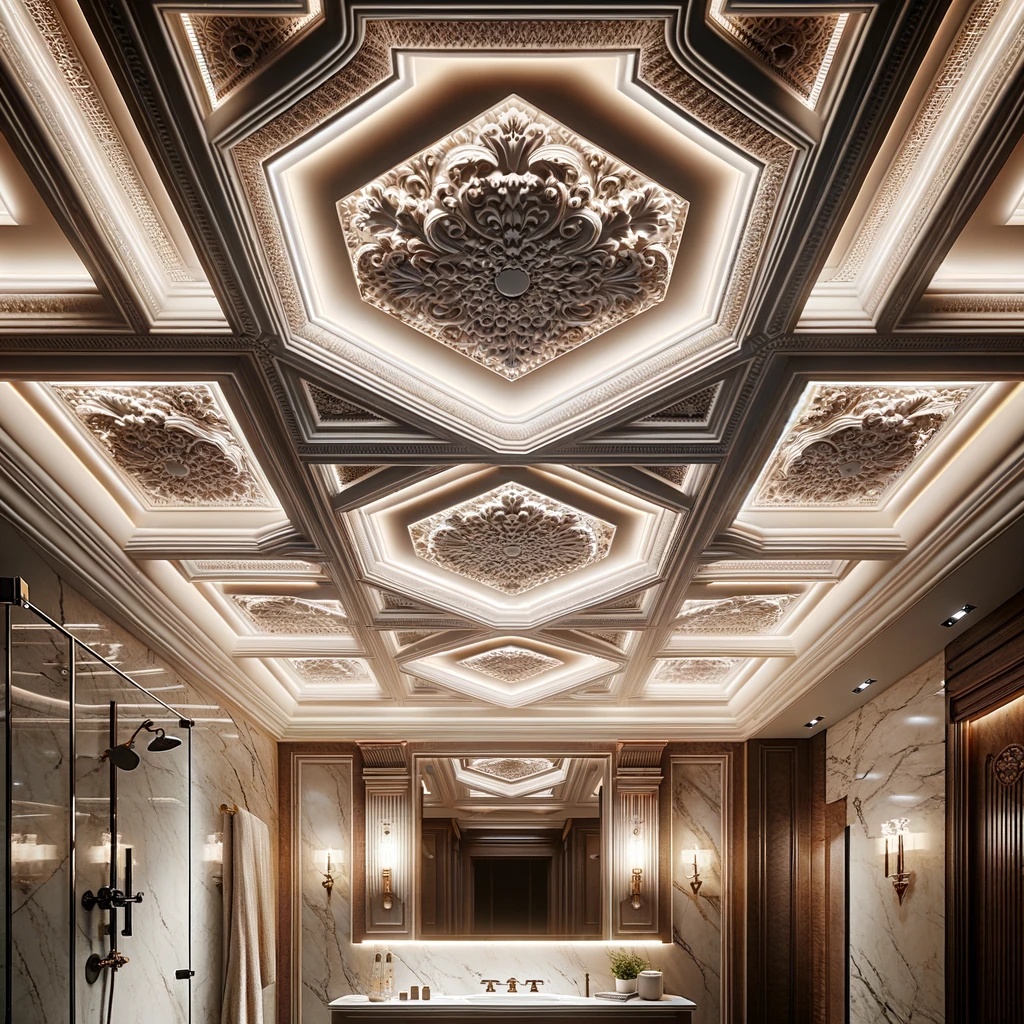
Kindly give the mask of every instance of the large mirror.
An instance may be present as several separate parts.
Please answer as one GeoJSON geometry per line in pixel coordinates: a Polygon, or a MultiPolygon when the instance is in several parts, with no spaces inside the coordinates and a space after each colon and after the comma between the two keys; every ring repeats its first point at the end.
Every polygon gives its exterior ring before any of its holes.
{"type": "Polygon", "coordinates": [[[415,771],[420,800],[417,837],[419,894],[418,933],[421,937],[528,939],[546,937],[605,938],[608,758],[531,755],[417,756],[415,771]]]}

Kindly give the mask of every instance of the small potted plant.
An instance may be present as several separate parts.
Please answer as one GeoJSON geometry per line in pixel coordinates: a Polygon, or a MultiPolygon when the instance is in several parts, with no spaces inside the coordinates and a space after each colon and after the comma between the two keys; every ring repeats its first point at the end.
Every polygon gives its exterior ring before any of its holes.
{"type": "Polygon", "coordinates": [[[624,949],[610,950],[608,954],[611,964],[611,970],[615,980],[616,992],[631,993],[636,991],[637,977],[648,965],[649,961],[635,952],[629,952],[624,949]]]}

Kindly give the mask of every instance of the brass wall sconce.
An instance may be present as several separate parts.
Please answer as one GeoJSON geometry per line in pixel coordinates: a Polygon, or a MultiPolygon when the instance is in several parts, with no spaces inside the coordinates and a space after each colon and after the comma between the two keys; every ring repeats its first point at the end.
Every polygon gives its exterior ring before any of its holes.
{"type": "Polygon", "coordinates": [[[909,831],[907,818],[896,818],[882,823],[882,833],[885,838],[885,878],[892,876],[894,888],[898,897],[901,906],[910,883],[910,875],[905,869],[904,837],[909,831]],[[896,870],[893,875],[890,871],[890,840],[893,836],[897,838],[896,870]]]}
{"type": "Polygon", "coordinates": [[[643,881],[643,870],[644,856],[643,841],[641,830],[642,821],[634,821],[630,843],[631,849],[631,896],[630,905],[635,910],[639,910],[642,904],[641,898],[643,881]]]}
{"type": "Polygon", "coordinates": [[[693,873],[689,883],[695,900],[704,881],[700,878],[698,864],[698,858],[699,850],[695,847],[692,852],[693,860],[693,873]]]}
{"type": "Polygon", "coordinates": [[[393,907],[392,875],[394,855],[394,842],[391,832],[391,822],[382,822],[383,834],[379,847],[378,858],[381,869],[382,897],[383,910],[390,911],[393,907]]]}
{"type": "Polygon", "coordinates": [[[325,877],[321,884],[326,891],[328,900],[329,900],[334,886],[334,879],[332,873],[332,848],[326,849],[326,869],[324,873],[325,877]]]}

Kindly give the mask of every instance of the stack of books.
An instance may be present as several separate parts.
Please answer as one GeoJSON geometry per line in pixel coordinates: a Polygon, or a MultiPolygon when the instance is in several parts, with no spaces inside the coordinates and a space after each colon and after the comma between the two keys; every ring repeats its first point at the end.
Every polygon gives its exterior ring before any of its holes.
{"type": "Polygon", "coordinates": [[[638,998],[638,993],[634,992],[627,992],[608,991],[604,992],[595,992],[595,998],[606,999],[620,1002],[624,1002],[638,998]]]}

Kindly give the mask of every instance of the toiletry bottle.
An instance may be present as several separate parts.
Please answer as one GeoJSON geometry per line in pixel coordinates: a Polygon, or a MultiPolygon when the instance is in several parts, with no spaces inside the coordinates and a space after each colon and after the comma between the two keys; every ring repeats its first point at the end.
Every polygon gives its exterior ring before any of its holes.
{"type": "Polygon", "coordinates": [[[384,960],[384,973],[383,998],[385,1001],[393,999],[395,994],[394,969],[392,954],[390,950],[387,949],[384,960]]]}
{"type": "Polygon", "coordinates": [[[384,1000],[383,989],[383,958],[379,948],[374,957],[368,996],[371,1002],[379,1002],[384,1000]]]}

